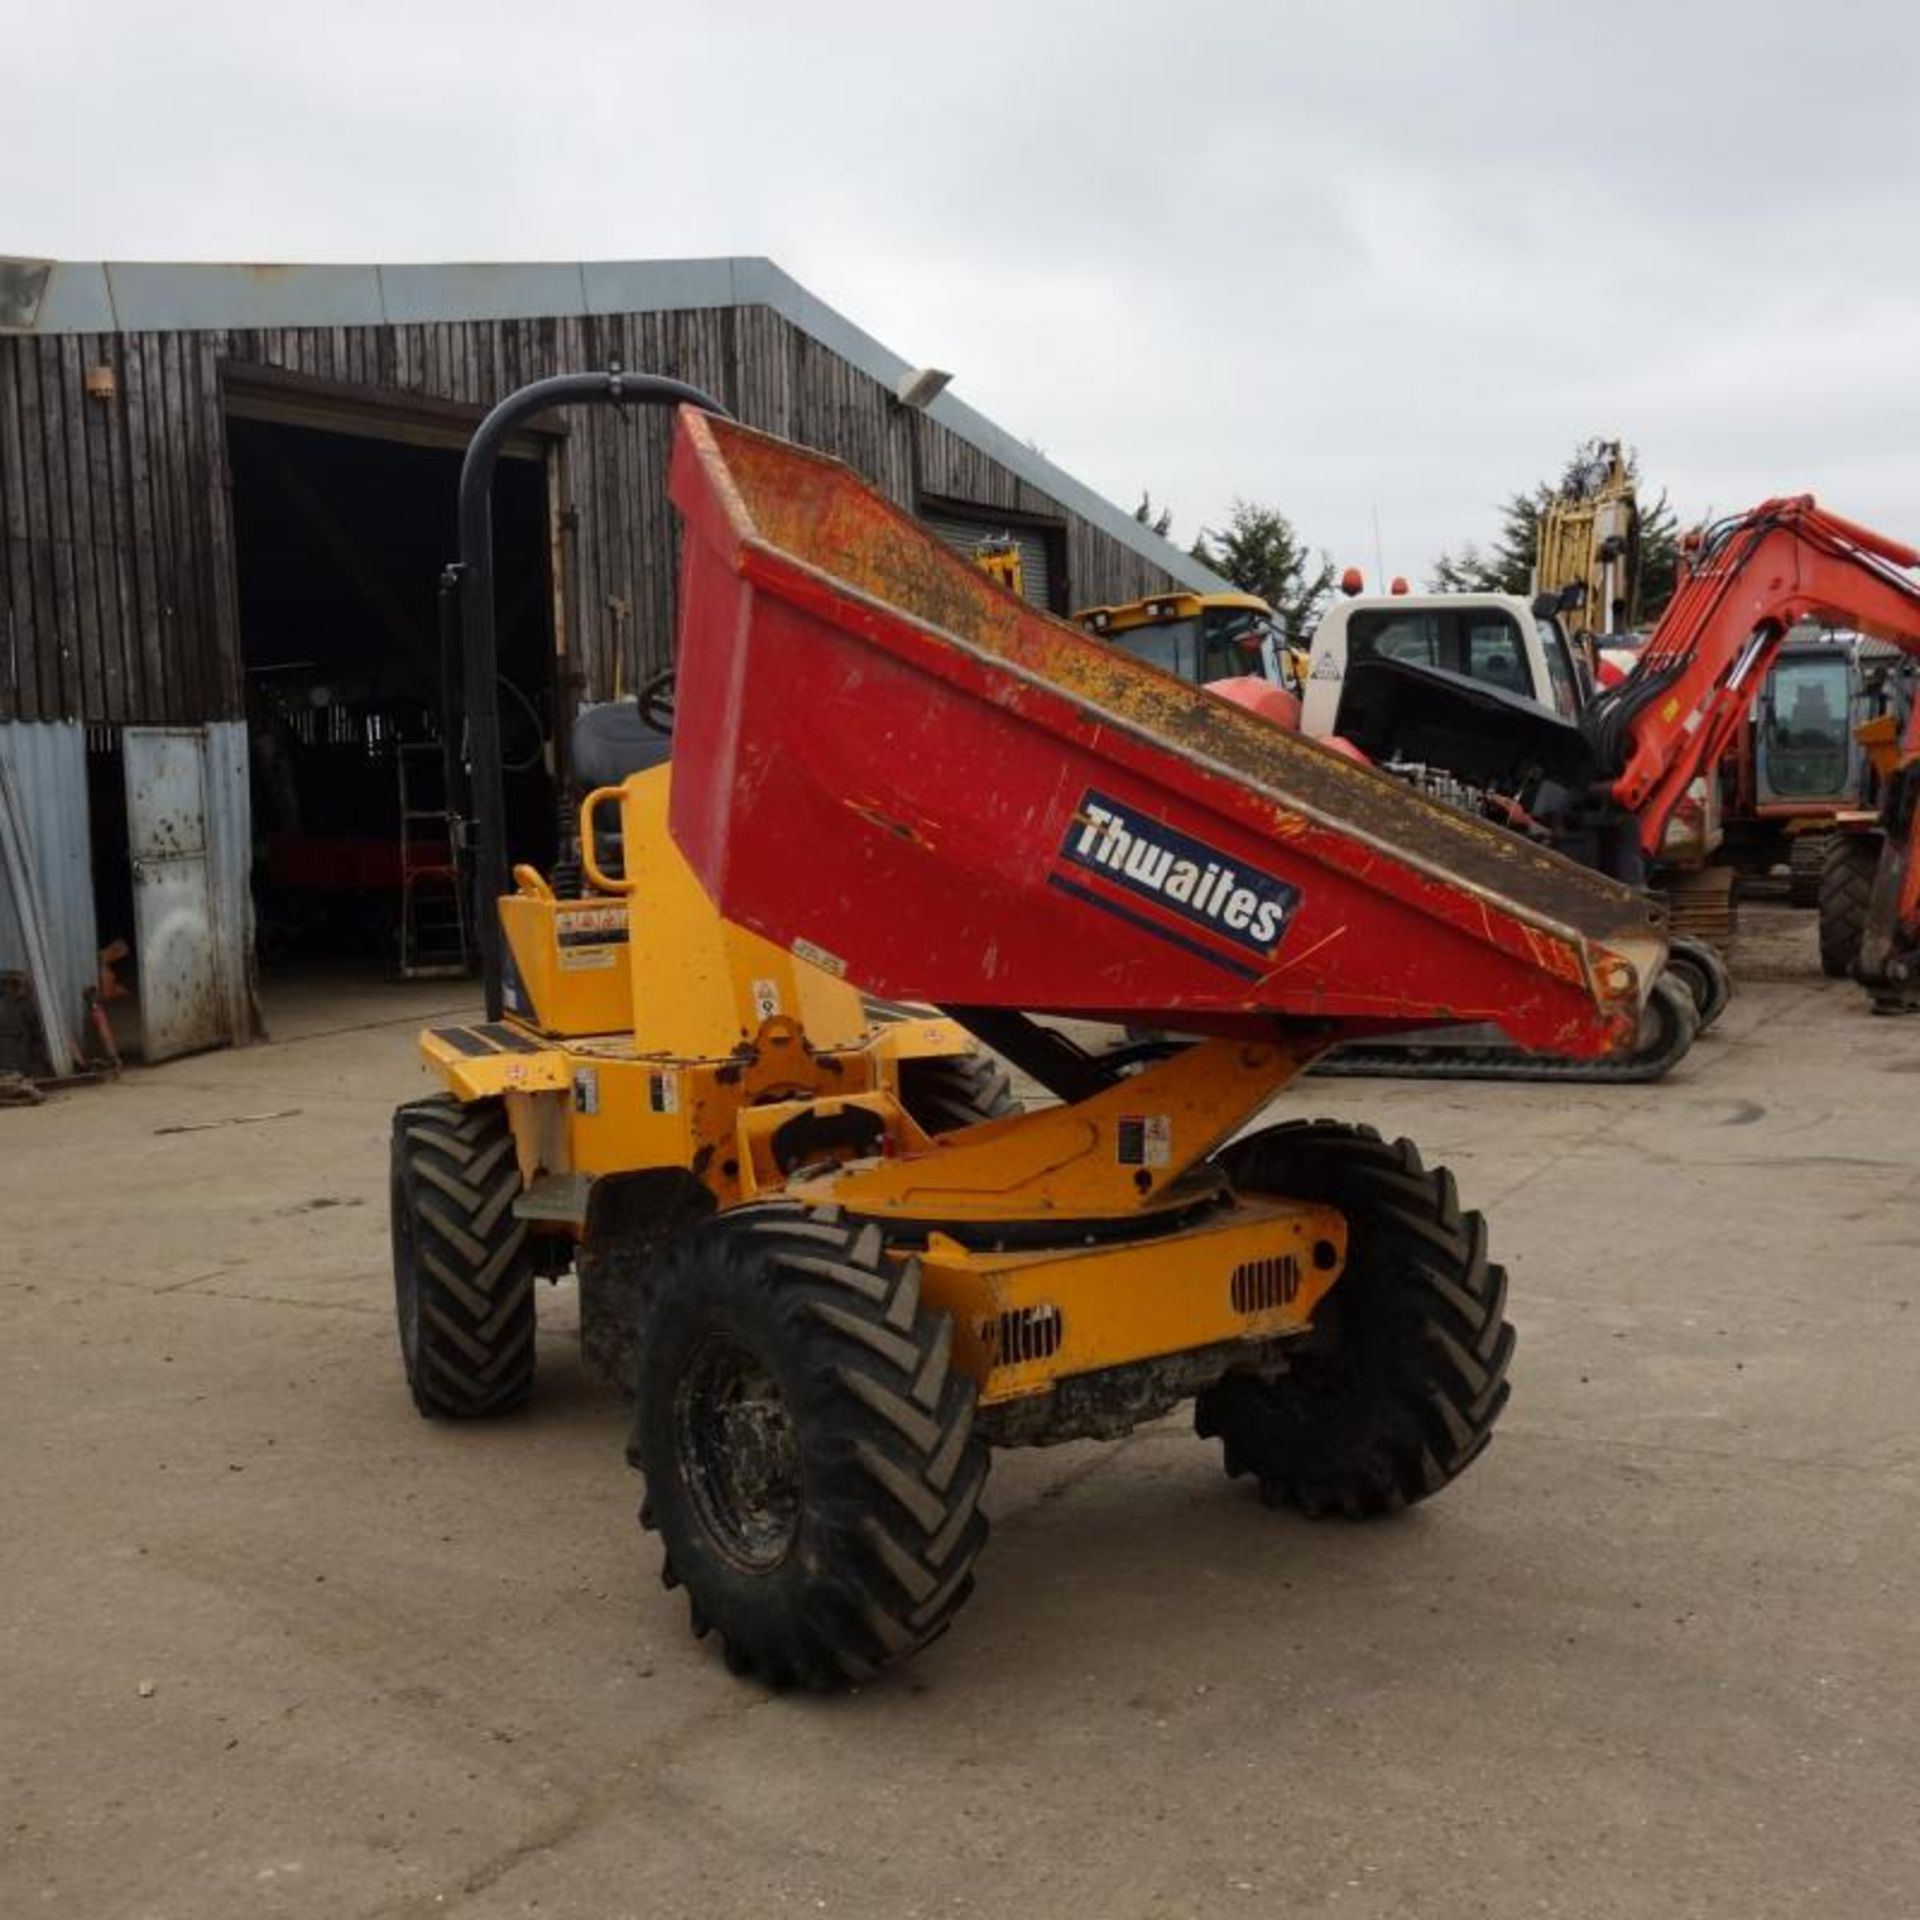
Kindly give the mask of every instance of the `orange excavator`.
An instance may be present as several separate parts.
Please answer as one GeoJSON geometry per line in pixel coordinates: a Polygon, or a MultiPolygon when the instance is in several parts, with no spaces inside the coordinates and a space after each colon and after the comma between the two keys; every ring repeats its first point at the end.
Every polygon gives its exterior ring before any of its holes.
{"type": "MultiPolygon", "coordinates": [[[[1317,726],[1296,702],[1254,680],[1218,684],[1215,690],[1391,769],[1408,765],[1447,776],[1472,806],[1630,884],[1644,885],[1675,824],[1718,773],[1790,629],[1803,622],[1850,628],[1920,656],[1920,552],[1796,497],[1777,498],[1702,530],[1690,543],[1682,582],[1626,681],[1597,693],[1571,716],[1448,667],[1376,651],[1316,661],[1316,669],[1340,684],[1317,726]]],[[[1882,1008],[1909,1003],[1920,984],[1920,721],[1910,717],[1898,735],[1871,743],[1884,778],[1878,815],[1849,821],[1842,853],[1853,892],[1862,898],[1853,969],[1882,1008]]]]}
{"type": "MultiPolygon", "coordinates": [[[[1775,499],[1705,530],[1687,558],[1685,577],[1628,680],[1597,699],[1584,729],[1607,775],[1606,800],[1631,822],[1641,855],[1657,853],[1666,824],[1698,777],[1714,774],[1730,748],[1789,630],[1802,622],[1849,628],[1920,655],[1920,551],[1822,509],[1810,495],[1775,499]]],[[[1920,718],[1909,715],[1902,739],[1875,741],[1884,776],[1877,821],[1853,823],[1853,860],[1872,868],[1868,903],[1854,972],[1885,1011],[1920,1006],[1920,718]]]]}

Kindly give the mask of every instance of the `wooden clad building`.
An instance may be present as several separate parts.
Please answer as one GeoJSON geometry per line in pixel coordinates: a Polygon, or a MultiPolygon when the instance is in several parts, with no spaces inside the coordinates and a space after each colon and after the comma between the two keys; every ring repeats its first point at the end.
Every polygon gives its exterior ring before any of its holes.
{"type": "MultiPolygon", "coordinates": [[[[433,860],[439,667],[435,582],[454,551],[458,461],[474,425],[503,394],[538,377],[610,366],[669,374],[710,391],[741,420],[840,456],[957,546],[1006,535],[1021,547],[1027,593],[1055,610],[1222,582],[948,392],[913,406],[898,397],[910,366],[762,259],[473,266],[236,266],[0,261],[0,799],[67,852],[42,858],[44,896],[23,906],[0,888],[0,974],[28,949],[56,954],[66,996],[90,978],[97,944],[131,943],[151,1057],[243,1035],[255,965],[330,953],[386,970],[420,957],[409,878],[433,860]],[[85,817],[92,887],[72,883],[71,822],[85,817]]],[[[494,488],[502,702],[514,856],[550,859],[575,708],[632,692],[671,658],[677,532],[664,490],[670,419],[662,409],[584,408],[539,419],[511,439],[494,488]]]]}
{"type": "MultiPolygon", "coordinates": [[[[1040,563],[1027,570],[1056,608],[1140,596],[1174,583],[1213,584],[1192,560],[948,394],[923,411],[900,406],[891,390],[908,367],[765,260],[475,267],[222,267],[0,262],[0,719],[182,724],[244,713],[247,656],[237,575],[231,421],[247,418],[454,450],[490,403],[532,378],[612,364],[673,375],[706,388],[746,422],[844,457],[897,501],[941,525],[1017,534],[1040,563]]],[[[546,466],[555,640],[575,696],[604,697],[663,661],[671,632],[672,532],[662,489],[667,422],[659,411],[582,410],[535,439],[546,466]]]]}

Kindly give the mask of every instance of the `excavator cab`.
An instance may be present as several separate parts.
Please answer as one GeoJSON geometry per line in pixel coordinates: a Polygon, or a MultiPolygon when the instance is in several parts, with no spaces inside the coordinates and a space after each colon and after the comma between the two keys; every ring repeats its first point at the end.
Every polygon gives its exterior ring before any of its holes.
{"type": "Polygon", "coordinates": [[[1767,678],[1755,720],[1755,801],[1760,806],[1816,802],[1838,805],[1858,801],[1865,758],[1853,734],[1861,705],[1854,646],[1850,640],[1786,644],[1767,678]]]}

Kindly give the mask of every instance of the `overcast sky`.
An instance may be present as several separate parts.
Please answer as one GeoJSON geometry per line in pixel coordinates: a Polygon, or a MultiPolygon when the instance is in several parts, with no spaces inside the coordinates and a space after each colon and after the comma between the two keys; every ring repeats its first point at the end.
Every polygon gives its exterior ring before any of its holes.
{"type": "Polygon", "coordinates": [[[1310,541],[1374,571],[1376,511],[1387,568],[1424,575],[1439,548],[1490,534],[1502,495],[1554,471],[1582,436],[1623,434],[1686,516],[1804,489],[1889,532],[1920,536],[1919,5],[1781,4],[1221,4],[1200,0],[885,5],[334,0],[312,7],[0,0],[9,67],[0,251],[68,258],[371,260],[595,258],[763,254],[911,361],[953,369],[956,393],[1118,502],[1167,502],[1183,545],[1241,495],[1283,507],[1310,541]]]}

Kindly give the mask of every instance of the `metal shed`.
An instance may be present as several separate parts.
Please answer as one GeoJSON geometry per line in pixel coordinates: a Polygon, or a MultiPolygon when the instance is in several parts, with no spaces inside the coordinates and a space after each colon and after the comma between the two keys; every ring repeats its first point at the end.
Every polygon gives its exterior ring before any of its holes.
{"type": "MultiPolygon", "coordinates": [[[[451,551],[452,474],[470,428],[499,396],[532,378],[618,363],[703,385],[746,422],[838,454],[950,539],[1009,534],[1026,555],[1028,590],[1057,609],[1218,582],[1207,570],[948,393],[917,409],[894,398],[909,365],[761,258],[456,266],[214,266],[0,260],[0,741],[24,728],[8,756],[32,816],[91,819],[92,899],[69,877],[44,906],[52,945],[68,955],[117,936],[133,941],[148,1015],[175,1006],[175,1030],[150,1017],[149,1057],[244,1037],[258,907],[269,960],[325,937],[393,961],[392,929],[340,902],[401,895],[409,869],[404,816],[434,812],[417,747],[433,738],[431,598],[434,569],[451,551]]],[[[666,417],[594,409],[517,436],[495,516],[508,605],[502,651],[523,744],[522,832],[549,832],[565,721],[579,702],[626,693],[666,659],[673,627],[675,533],[663,494],[666,417]]],[[[0,889],[0,970],[19,965],[23,930],[0,889]]]]}

